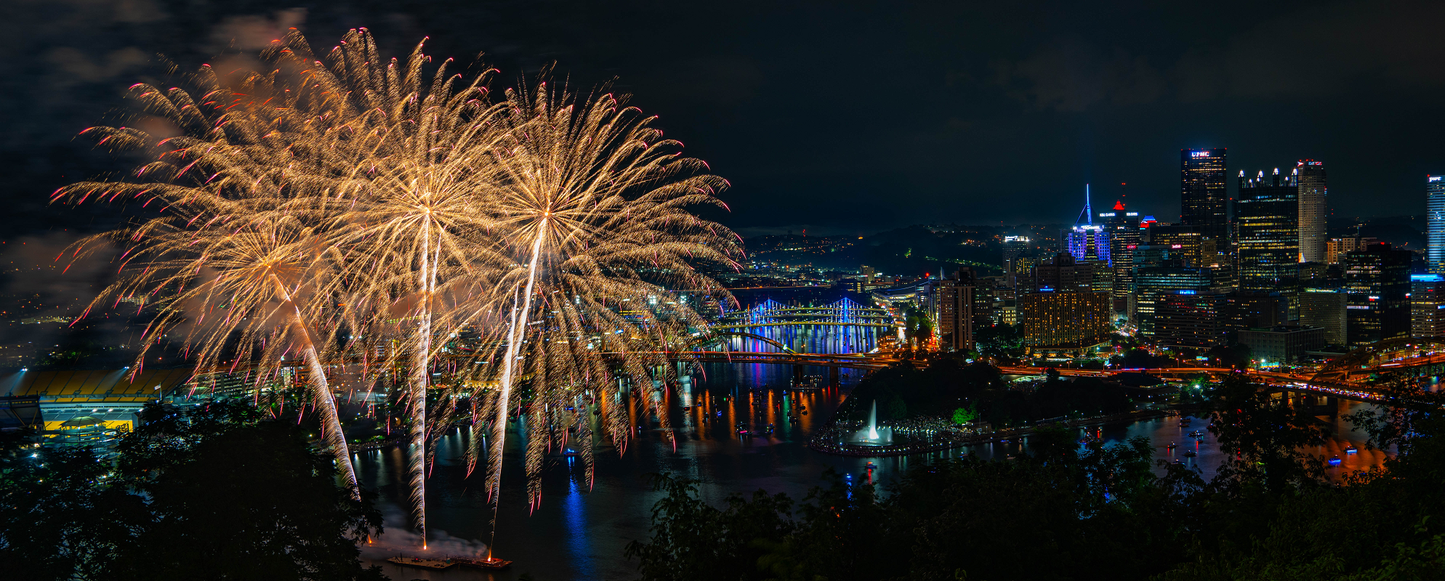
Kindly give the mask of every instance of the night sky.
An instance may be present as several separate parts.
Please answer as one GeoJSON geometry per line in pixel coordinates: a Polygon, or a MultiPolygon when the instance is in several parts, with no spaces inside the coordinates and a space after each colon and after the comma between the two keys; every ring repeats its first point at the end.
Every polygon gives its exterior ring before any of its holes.
{"type": "Polygon", "coordinates": [[[1445,3],[1358,1],[1324,3],[1274,2],[1063,3],[1046,7],[1009,5],[1035,3],[753,2],[470,1],[466,2],[207,2],[200,0],[8,0],[0,11],[0,186],[10,209],[0,219],[8,238],[60,228],[91,229],[106,226],[105,214],[46,208],[46,195],[58,185],[108,167],[76,133],[123,106],[122,90],[136,81],[163,79],[162,53],[184,70],[258,49],[290,25],[302,29],[318,51],[328,48],[350,27],[369,26],[389,54],[405,54],[426,34],[430,54],[499,67],[498,89],[554,63],[557,76],[585,91],[606,83],[661,120],[659,125],[734,184],[724,197],[734,211],[721,220],[747,234],[793,231],[863,234],[912,223],[1069,223],[1077,214],[1085,182],[1094,184],[1097,204],[1110,203],[1126,191],[1130,207],[1169,222],[1179,216],[1179,149],[1187,147],[1229,147],[1230,173],[1290,166],[1301,157],[1326,161],[1335,217],[1422,214],[1425,174],[1445,172],[1445,118],[1439,94],[1445,82],[1445,3]]]}

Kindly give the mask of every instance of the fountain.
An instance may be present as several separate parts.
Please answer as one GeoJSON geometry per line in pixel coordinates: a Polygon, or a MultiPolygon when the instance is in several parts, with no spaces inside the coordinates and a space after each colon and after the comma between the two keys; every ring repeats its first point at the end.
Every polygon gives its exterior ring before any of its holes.
{"type": "Polygon", "coordinates": [[[849,444],[865,446],[887,446],[892,444],[892,428],[888,427],[879,428],[876,421],[877,411],[877,403],[874,399],[870,412],[869,421],[866,428],[856,431],[849,440],[849,444]]]}

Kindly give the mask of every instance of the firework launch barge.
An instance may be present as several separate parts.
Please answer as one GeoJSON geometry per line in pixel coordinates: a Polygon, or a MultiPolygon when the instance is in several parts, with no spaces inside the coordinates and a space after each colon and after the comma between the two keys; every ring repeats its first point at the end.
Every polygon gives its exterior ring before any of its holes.
{"type": "Polygon", "coordinates": [[[451,560],[460,564],[466,567],[488,570],[503,570],[507,569],[511,566],[512,561],[489,557],[485,558],[457,557],[452,557],[451,560]]]}
{"type": "Polygon", "coordinates": [[[451,558],[441,559],[427,559],[411,556],[400,556],[387,558],[387,561],[398,565],[435,570],[444,570],[459,564],[451,558]]]}

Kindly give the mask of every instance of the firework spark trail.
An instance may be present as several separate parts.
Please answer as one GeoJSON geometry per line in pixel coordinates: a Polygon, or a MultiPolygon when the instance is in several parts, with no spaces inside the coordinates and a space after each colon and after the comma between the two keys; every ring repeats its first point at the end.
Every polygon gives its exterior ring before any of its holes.
{"type": "MultiPolygon", "coordinates": [[[[512,255],[512,271],[501,276],[498,293],[525,286],[523,296],[513,299],[514,316],[507,326],[497,418],[502,423],[513,406],[517,368],[526,369],[529,382],[526,464],[529,505],[539,506],[543,458],[554,440],[549,436],[581,420],[565,411],[587,396],[606,427],[602,432],[622,449],[634,425],[624,414],[622,386],[626,382],[637,392],[626,400],[642,402],[671,438],[658,387],[665,389],[675,376],[666,352],[672,340],[708,326],[694,308],[707,298],[730,299],[720,285],[693,267],[703,262],[735,268],[741,252],[727,228],[700,219],[686,210],[693,205],[721,205],[713,195],[727,183],[705,173],[702,162],[676,157],[681,144],[661,137],[647,118],[609,94],[578,104],[569,93],[538,83],[532,92],[521,89],[507,91],[507,146],[497,166],[505,173],[500,193],[490,206],[501,252],[512,255]],[[695,304],[671,289],[690,289],[695,304]]],[[[502,435],[494,423],[488,458],[488,490],[499,489],[502,435]]],[[[579,428],[577,447],[590,485],[594,479],[592,454],[597,433],[579,428]]]]}
{"type": "MultiPolygon", "coordinates": [[[[288,364],[284,361],[293,348],[300,353],[308,369],[307,386],[321,421],[322,437],[333,454],[340,473],[355,498],[359,498],[354,471],[315,338],[333,323],[324,313],[327,281],[317,279],[330,275],[324,256],[317,256],[313,232],[285,219],[195,230],[177,230],[155,222],[145,224],[147,244],[136,251],[148,257],[142,270],[127,272],[97,297],[92,305],[154,289],[179,287],[185,290],[156,302],[158,317],[148,328],[133,373],[141,371],[147,352],[172,330],[184,329],[183,349],[193,353],[199,381],[204,369],[222,367],[226,359],[254,361],[258,368],[274,371],[288,364]],[[210,318],[209,324],[201,313],[214,309],[225,310],[224,316],[210,318]],[[239,334],[238,348],[227,350],[227,342],[239,334]]],[[[267,384],[274,373],[256,373],[254,383],[258,388],[267,384]]],[[[112,239],[130,234],[122,231],[112,239]]]]}
{"type": "Polygon", "coordinates": [[[488,498],[495,501],[499,492],[502,459],[506,433],[507,416],[514,371],[514,364],[523,339],[518,330],[526,330],[536,279],[537,267],[546,230],[547,217],[544,217],[539,227],[532,249],[532,255],[528,265],[528,277],[521,305],[513,310],[507,337],[507,345],[503,362],[503,369],[498,400],[498,416],[494,421],[493,436],[488,458],[488,474],[486,486],[488,491],[488,498]]]}
{"type": "Polygon", "coordinates": [[[733,233],[688,211],[693,206],[722,206],[715,195],[728,185],[699,161],[680,157],[681,143],[665,139],[640,112],[610,94],[582,101],[544,84],[513,90],[495,104],[486,88],[492,70],[468,78],[450,73],[444,60],[430,74],[421,44],[403,61],[382,59],[365,29],[348,32],[337,47],[318,59],[295,31],[262,54],[267,70],[227,83],[207,67],[199,71],[196,92],[137,84],[130,92],[145,114],[170,120],[181,134],[161,141],[128,127],[88,129],[107,147],[149,151],[153,159],[127,179],[76,184],[56,194],[66,201],[131,201],[163,214],[112,236],[130,250],[122,257],[124,278],[107,297],[146,296],[159,315],[146,331],[147,349],[183,328],[192,359],[265,382],[275,378],[286,357],[301,357],[309,371],[313,403],[338,464],[350,469],[333,396],[324,376],[325,362],[359,356],[369,370],[404,369],[402,389],[409,417],[409,467],[413,520],[426,538],[425,484],[434,441],[456,414],[456,398],[471,397],[473,429],[468,471],[486,454],[489,499],[498,503],[508,414],[525,417],[528,503],[538,507],[543,456],[554,445],[576,445],[590,485],[594,478],[593,449],[605,439],[624,449],[634,426],[632,405],[667,426],[661,393],[676,376],[666,353],[676,340],[708,327],[697,310],[712,300],[731,300],[723,287],[695,267],[701,263],[736,269],[742,252],[733,233]],[[472,364],[459,367],[439,359],[462,332],[477,346],[472,364]],[[429,391],[443,395],[437,410],[428,409],[429,391]],[[588,411],[599,417],[600,429],[590,429],[588,411]],[[227,335],[240,332],[243,340],[228,347],[227,335]]]}
{"type": "Polygon", "coordinates": [[[413,520],[424,538],[426,533],[425,488],[430,443],[450,417],[451,409],[429,414],[427,397],[435,358],[448,337],[469,326],[483,309],[455,308],[455,298],[488,281],[487,253],[480,241],[488,228],[482,208],[492,183],[491,144],[497,139],[489,119],[496,109],[486,100],[485,73],[456,88],[444,62],[428,84],[423,78],[423,64],[428,60],[419,45],[405,65],[382,65],[369,34],[352,31],[329,56],[330,66],[312,73],[330,87],[352,89],[359,113],[341,141],[357,152],[351,173],[366,178],[337,197],[309,199],[312,204],[344,208],[333,218],[339,229],[350,230],[336,242],[350,258],[348,278],[355,282],[355,311],[370,320],[357,322],[374,338],[393,337],[402,348],[387,350],[387,363],[408,368],[405,390],[411,420],[408,456],[413,520]]]}

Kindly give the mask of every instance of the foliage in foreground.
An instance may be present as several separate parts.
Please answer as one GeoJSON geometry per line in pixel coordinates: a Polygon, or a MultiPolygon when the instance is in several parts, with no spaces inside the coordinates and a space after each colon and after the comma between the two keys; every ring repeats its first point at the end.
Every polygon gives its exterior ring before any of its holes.
{"type": "Polygon", "coordinates": [[[983,461],[973,458],[914,467],[883,495],[865,485],[851,486],[836,477],[798,503],[784,495],[731,496],[722,508],[700,501],[694,482],[660,476],[654,484],[668,495],[654,507],[652,538],[626,548],[644,580],[866,580],[1155,579],[1160,581],[1437,579],[1445,569],[1445,498],[1437,493],[1445,483],[1445,433],[1439,398],[1404,385],[1389,386],[1405,404],[1384,412],[1366,410],[1349,419],[1371,433],[1372,444],[1398,450],[1383,470],[1355,475],[1339,486],[1325,480],[1320,459],[1305,452],[1323,436],[1316,420],[1234,377],[1211,393],[1211,430],[1229,456],[1216,479],[1206,483],[1197,472],[1171,465],[1160,477],[1149,466],[1155,452],[1143,438],[1107,446],[1093,442],[1079,448],[1072,433],[1061,429],[1032,436],[1029,456],[1015,461],[983,461]]]}
{"type": "Polygon", "coordinates": [[[120,441],[114,460],[100,460],[86,448],[33,448],[24,439],[10,438],[0,444],[0,571],[14,579],[196,579],[337,580],[384,579],[378,568],[362,569],[356,543],[381,531],[381,518],[368,497],[358,502],[336,480],[331,457],[314,450],[302,430],[289,422],[257,420],[255,409],[243,404],[218,403],[184,412],[153,406],[144,411],[146,423],[120,441]]]}

